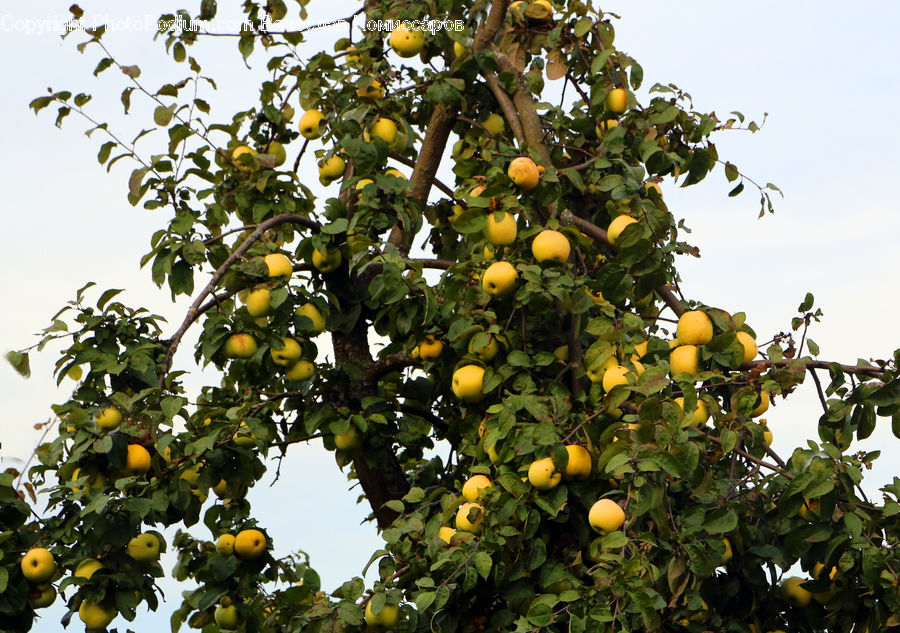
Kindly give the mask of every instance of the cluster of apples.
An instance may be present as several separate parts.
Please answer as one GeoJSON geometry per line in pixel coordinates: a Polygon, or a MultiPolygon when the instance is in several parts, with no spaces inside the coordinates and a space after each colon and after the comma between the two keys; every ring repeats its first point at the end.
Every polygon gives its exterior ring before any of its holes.
{"type": "MultiPolygon", "coordinates": [[[[290,381],[301,382],[307,380],[315,374],[315,365],[310,361],[303,358],[302,339],[291,337],[282,337],[282,347],[270,349],[271,358],[276,365],[285,368],[285,377],[290,381]]],[[[259,347],[253,335],[240,331],[229,336],[224,345],[224,352],[227,357],[233,359],[247,359],[255,355],[259,347]]],[[[269,287],[259,286],[248,293],[245,300],[245,307],[250,315],[259,319],[266,318],[272,311],[269,287]]],[[[270,278],[285,283],[289,280],[293,272],[293,265],[287,257],[280,253],[273,253],[263,257],[270,278]]],[[[310,320],[305,333],[315,336],[323,332],[326,326],[325,317],[314,303],[308,302],[296,308],[296,314],[310,320]]],[[[313,260],[319,269],[333,270],[340,262],[340,251],[333,251],[337,258],[336,264],[331,252],[326,255],[314,249],[313,260]]]]}
{"type": "MultiPolygon", "coordinates": [[[[265,552],[267,545],[267,540],[262,531],[255,529],[246,529],[240,531],[235,535],[228,533],[221,534],[216,541],[216,551],[220,554],[226,556],[236,556],[243,560],[252,560],[258,558],[265,552]]],[[[238,628],[240,620],[240,614],[238,608],[228,596],[221,598],[214,612],[214,619],[217,625],[221,630],[232,631],[238,628]]]]}

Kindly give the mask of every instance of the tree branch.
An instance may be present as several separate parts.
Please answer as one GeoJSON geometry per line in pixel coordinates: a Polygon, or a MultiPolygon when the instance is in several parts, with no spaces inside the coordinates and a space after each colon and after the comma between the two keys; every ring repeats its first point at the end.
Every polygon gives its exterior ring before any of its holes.
{"type": "Polygon", "coordinates": [[[772,367],[786,367],[799,362],[803,364],[807,370],[818,369],[830,370],[835,365],[845,373],[858,374],[875,378],[882,378],[885,370],[877,366],[865,365],[847,365],[834,362],[824,361],[818,361],[810,359],[796,359],[794,360],[783,360],[779,361],[765,360],[752,361],[747,363],[743,363],[740,367],[741,370],[765,369],[772,367]]]}
{"type": "Polygon", "coordinates": [[[485,81],[495,97],[508,122],[519,147],[524,147],[526,144],[526,139],[522,125],[513,103],[509,96],[500,85],[499,80],[494,73],[484,73],[485,81]]]}

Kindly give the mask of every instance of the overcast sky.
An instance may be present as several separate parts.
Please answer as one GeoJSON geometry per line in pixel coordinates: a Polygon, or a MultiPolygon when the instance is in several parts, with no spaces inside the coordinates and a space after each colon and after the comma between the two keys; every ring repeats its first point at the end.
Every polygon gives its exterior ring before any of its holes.
{"type": "MultiPolygon", "coordinates": [[[[774,182],[784,193],[773,215],[757,220],[758,198],[751,184],[739,198],[726,198],[730,186],[719,169],[703,185],[682,190],[667,182],[662,186],[670,210],[694,229],[690,240],[700,248],[702,259],[681,262],[685,294],[730,311],[745,311],[761,341],[788,327],[806,291],[813,291],[825,317],[810,333],[826,359],[852,363],[861,358],[886,357],[900,345],[895,245],[900,228],[896,187],[900,133],[893,111],[900,98],[900,47],[894,30],[900,22],[900,4],[884,2],[812,3],[604,2],[602,8],[619,14],[616,45],[635,56],[644,68],[645,90],[655,82],[674,83],[691,94],[697,111],[716,111],[723,119],[734,109],[765,125],[760,133],[730,132],[716,137],[719,154],[759,183],[774,182]]],[[[6,239],[0,253],[0,282],[7,296],[0,314],[0,351],[26,347],[48,320],[88,280],[105,287],[127,288],[123,301],[169,317],[172,332],[188,301],[171,304],[167,290],[158,291],[137,262],[149,248],[149,236],[166,221],[162,214],[131,207],[125,197],[130,169],[123,160],[108,175],[95,159],[102,138],[84,136],[85,123],[72,114],[61,130],[54,128],[52,113],[35,117],[26,106],[49,87],[93,93],[90,114],[130,133],[152,125],[150,108],[134,95],[136,120],[123,120],[117,93],[127,84],[114,70],[92,78],[98,51],[75,52],[79,34],[63,42],[56,34],[25,34],[25,21],[66,20],[71,1],[46,0],[40,3],[7,5],[0,13],[0,56],[3,60],[4,98],[0,100],[2,211],[6,239]]],[[[372,527],[359,525],[366,513],[330,455],[317,445],[292,447],[279,484],[269,489],[270,475],[251,493],[257,517],[276,539],[276,555],[301,548],[309,553],[328,590],[359,572],[380,541],[372,527]]],[[[70,382],[57,391],[51,376],[56,350],[32,356],[33,377],[26,382],[4,363],[0,370],[0,437],[3,467],[21,467],[40,437],[32,425],[48,418],[50,403],[66,400],[70,382]]],[[[231,41],[206,41],[194,54],[221,89],[203,96],[224,116],[253,106],[264,57],[256,54],[245,71],[231,41]]],[[[784,455],[813,436],[820,411],[812,388],[803,387],[789,402],[776,401],[768,416],[776,450],[784,455]]],[[[119,59],[142,66],[142,81],[152,87],[186,72],[162,55],[162,45],[132,27],[104,39],[119,59]]],[[[878,499],[877,488],[893,476],[897,450],[884,419],[867,446],[888,453],[868,476],[866,490],[878,499]]],[[[83,2],[86,14],[140,22],[176,5],[153,0],[130,12],[119,2],[83,2]]],[[[312,22],[324,22],[351,14],[356,3],[314,0],[308,7],[312,22]]],[[[141,615],[132,628],[163,631],[174,605],[166,605],[159,615],[141,615]]],[[[57,602],[35,631],[57,631],[63,610],[57,602]]],[[[334,33],[321,33],[305,51],[329,47],[334,33]]],[[[301,168],[306,184],[315,181],[311,155],[301,168]]],[[[181,586],[165,581],[166,596],[178,603],[181,586]]],[[[186,366],[192,353],[185,344],[176,360],[186,366]]],[[[194,373],[187,384],[200,385],[205,377],[194,373]]],[[[230,15],[222,1],[219,15],[230,15]]]]}

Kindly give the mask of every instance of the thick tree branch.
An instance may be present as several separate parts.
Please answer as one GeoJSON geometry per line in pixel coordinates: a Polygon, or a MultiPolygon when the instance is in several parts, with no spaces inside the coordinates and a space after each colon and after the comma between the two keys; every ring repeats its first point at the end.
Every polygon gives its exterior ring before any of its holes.
{"type": "Polygon", "coordinates": [[[215,272],[208,283],[198,295],[188,310],[187,314],[181,325],[172,337],[167,342],[167,349],[160,378],[160,388],[164,383],[165,376],[170,369],[173,357],[183,336],[200,315],[204,300],[209,296],[225,274],[264,233],[275,226],[287,223],[299,224],[307,227],[314,231],[318,231],[320,227],[316,222],[304,216],[295,214],[282,214],[260,223],[256,228],[231,254],[228,258],[215,272]]]}
{"type": "Polygon", "coordinates": [[[829,370],[835,365],[842,371],[846,373],[863,375],[875,378],[881,378],[884,374],[884,370],[880,367],[868,365],[849,365],[826,361],[820,361],[808,359],[798,359],[796,360],[783,360],[779,361],[765,360],[752,361],[747,363],[743,363],[740,367],[741,370],[765,369],[772,367],[786,367],[799,362],[803,364],[807,370],[820,369],[829,370]]]}
{"type": "Polygon", "coordinates": [[[494,73],[484,73],[485,81],[497,100],[504,115],[510,126],[512,132],[520,148],[526,146],[526,139],[522,125],[513,103],[509,96],[502,88],[497,77],[494,73]]]}
{"type": "Polygon", "coordinates": [[[414,360],[410,355],[405,352],[398,352],[379,359],[367,367],[361,374],[361,380],[364,385],[370,385],[375,384],[380,377],[397,370],[410,366],[414,364],[414,360]]]}

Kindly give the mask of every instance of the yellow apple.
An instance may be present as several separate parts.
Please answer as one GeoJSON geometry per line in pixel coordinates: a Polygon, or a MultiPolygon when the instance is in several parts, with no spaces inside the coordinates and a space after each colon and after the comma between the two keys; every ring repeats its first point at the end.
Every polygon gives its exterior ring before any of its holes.
{"type": "Polygon", "coordinates": [[[241,421],[233,435],[233,440],[237,446],[244,448],[252,448],[256,447],[256,437],[245,421],[241,421]]]}
{"type": "Polygon", "coordinates": [[[290,278],[293,271],[292,263],[283,253],[271,253],[264,256],[264,262],[267,267],[269,278],[279,277],[290,278]]]}
{"type": "Polygon", "coordinates": [[[723,565],[727,563],[732,559],[733,555],[733,550],[729,539],[726,537],[721,540],[725,546],[725,551],[722,557],[721,562],[723,565]]]}
{"type": "Polygon", "coordinates": [[[635,353],[632,357],[633,360],[639,360],[647,354],[649,341],[644,341],[635,345],[635,353]]]}
{"type": "Polygon", "coordinates": [[[607,111],[616,114],[620,114],[625,112],[627,108],[627,92],[621,88],[615,88],[608,93],[605,104],[607,111]]]}
{"type": "Polygon", "coordinates": [[[29,603],[33,609],[46,608],[53,604],[57,595],[56,589],[51,584],[38,584],[31,588],[29,595],[29,603]]]}
{"type": "Polygon", "coordinates": [[[224,352],[226,357],[234,359],[244,359],[252,357],[257,352],[257,343],[252,335],[245,333],[237,333],[230,336],[226,341],[224,348],[224,352]]]}
{"type": "Polygon", "coordinates": [[[495,296],[503,296],[512,293],[515,289],[517,275],[517,271],[511,263],[504,261],[500,261],[491,264],[484,272],[482,280],[483,289],[490,295],[495,296]]]}
{"type": "Polygon", "coordinates": [[[476,534],[480,532],[482,523],[484,516],[484,510],[482,506],[474,502],[466,502],[459,507],[455,518],[455,522],[457,530],[476,534]]]}
{"type": "Polygon", "coordinates": [[[536,489],[544,491],[549,490],[555,487],[560,483],[562,475],[557,469],[551,458],[542,458],[531,463],[528,470],[528,480],[536,489]]]}
{"type": "Polygon", "coordinates": [[[597,383],[602,384],[605,373],[611,368],[619,366],[615,357],[611,357],[600,363],[596,363],[587,369],[586,373],[589,379],[593,383],[597,383]]]}
{"type": "Polygon", "coordinates": [[[496,113],[491,113],[486,119],[481,122],[485,129],[492,135],[502,134],[505,129],[505,121],[503,117],[496,113]]]}
{"type": "Polygon", "coordinates": [[[509,212],[504,212],[502,219],[497,219],[496,214],[492,213],[488,216],[484,229],[484,234],[487,240],[496,246],[507,245],[511,244],[515,241],[517,233],[517,225],[515,217],[509,212]]]}
{"type": "Polygon", "coordinates": [[[247,159],[239,160],[240,157],[246,155],[251,157],[256,155],[258,153],[251,148],[245,145],[240,145],[232,151],[232,160],[240,171],[248,172],[256,168],[256,164],[252,159],[248,160],[247,159]]]}
{"type": "Polygon", "coordinates": [[[500,346],[495,336],[491,336],[490,341],[488,344],[478,349],[473,348],[474,337],[469,341],[468,348],[468,353],[474,353],[478,358],[484,362],[491,362],[496,357],[500,350],[500,346]]]}
{"type": "Polygon", "coordinates": [[[508,168],[508,175],[515,184],[525,190],[531,190],[535,188],[539,181],[540,172],[532,159],[528,157],[516,157],[510,164],[508,168]]]}
{"type": "Polygon", "coordinates": [[[298,124],[298,129],[301,135],[308,139],[315,139],[322,136],[321,123],[324,118],[324,114],[316,110],[307,110],[301,117],[298,124]]]}
{"type": "Polygon", "coordinates": [[[466,365],[457,369],[454,373],[452,379],[452,392],[459,398],[463,400],[472,402],[480,400],[483,396],[482,388],[485,369],[477,365],[466,365]]]}
{"type": "Polygon", "coordinates": [[[614,245],[617,245],[619,237],[626,226],[637,222],[638,221],[627,215],[620,215],[612,220],[607,230],[607,237],[610,243],[614,245]]]}
{"type": "Polygon", "coordinates": [[[299,360],[302,354],[302,349],[300,344],[296,339],[285,337],[282,340],[282,345],[279,349],[271,348],[270,352],[273,362],[280,366],[286,367],[293,364],[295,361],[299,360]]]}
{"type": "Polygon", "coordinates": [[[312,377],[315,372],[315,365],[310,361],[301,359],[291,365],[285,373],[285,377],[289,380],[295,382],[302,382],[312,377]]]}
{"type": "Polygon", "coordinates": [[[357,96],[366,99],[379,99],[385,96],[385,89],[379,81],[369,76],[370,81],[364,86],[357,89],[357,96]]]}
{"type": "Polygon", "coordinates": [[[465,482],[462,488],[462,496],[468,501],[474,501],[480,496],[483,490],[492,487],[492,483],[490,479],[484,475],[479,474],[471,477],[465,482]]]}
{"type": "Polygon", "coordinates": [[[395,141],[398,133],[398,129],[396,123],[391,119],[383,117],[378,117],[373,124],[371,128],[371,135],[375,137],[380,138],[385,141],[389,145],[395,141]]]}
{"type": "Polygon", "coordinates": [[[358,191],[360,191],[370,184],[374,184],[373,179],[365,178],[360,180],[356,183],[355,188],[358,191]]]}
{"type": "Polygon", "coordinates": [[[22,573],[26,580],[34,584],[44,583],[52,577],[56,569],[56,564],[53,556],[47,548],[38,547],[29,549],[23,557],[20,563],[22,573]]]}
{"type": "Polygon", "coordinates": [[[235,540],[236,540],[234,535],[225,533],[219,536],[216,542],[216,549],[219,554],[228,555],[232,555],[234,552],[235,540]]]}
{"type": "MultiPolygon", "coordinates": [[[[693,412],[693,414],[686,422],[682,422],[682,426],[703,426],[709,417],[709,412],[707,406],[699,397],[696,401],[696,407],[693,412]]],[[[684,397],[678,397],[673,400],[679,405],[679,407],[684,411],[684,397]]]]}
{"type": "Polygon", "coordinates": [[[251,291],[248,295],[244,303],[249,314],[255,318],[259,318],[270,314],[271,310],[270,291],[265,288],[258,288],[251,291]]]}
{"type": "Polygon", "coordinates": [[[438,537],[446,543],[450,544],[453,537],[458,531],[448,526],[442,526],[439,530],[438,537]]]}
{"type": "Polygon", "coordinates": [[[588,478],[591,472],[592,466],[592,461],[590,453],[581,445],[572,444],[565,447],[568,455],[568,461],[562,475],[569,480],[583,480],[588,478]]]}
{"type": "Polygon", "coordinates": [[[632,384],[636,383],[636,377],[634,372],[625,366],[617,365],[608,368],[604,373],[602,380],[602,386],[605,392],[609,392],[616,386],[632,384]]]}
{"type": "Polygon", "coordinates": [[[419,54],[425,45],[425,37],[423,32],[419,30],[410,30],[404,23],[393,30],[389,38],[389,45],[400,57],[409,58],[419,54]]]}
{"type": "Polygon", "coordinates": [[[786,601],[795,606],[804,607],[808,605],[812,598],[812,594],[807,590],[800,586],[808,580],[796,576],[792,576],[783,580],[781,584],[781,591],[786,601]]]}
{"type": "Polygon", "coordinates": [[[670,352],[670,372],[673,377],[680,373],[686,373],[695,376],[698,372],[699,353],[698,348],[694,345],[682,345],[677,347],[670,352]]]}
{"type": "Polygon", "coordinates": [[[764,443],[769,446],[771,446],[773,439],[773,434],[767,426],[767,421],[764,419],[762,419],[758,422],[764,427],[763,433],[764,443]]]}
{"type": "Polygon", "coordinates": [[[757,417],[761,415],[766,411],[767,411],[770,405],[770,399],[769,394],[765,391],[761,391],[759,395],[759,403],[754,409],[751,413],[751,417],[757,417]]]}
{"type": "Polygon", "coordinates": [[[531,16],[536,20],[546,21],[552,18],[553,12],[552,6],[548,0],[534,0],[531,6],[532,10],[531,16]]]}
{"type": "Polygon", "coordinates": [[[195,486],[198,483],[200,471],[202,464],[198,463],[186,469],[180,474],[180,478],[181,478],[188,482],[191,486],[195,486]]]}
{"type": "Polygon", "coordinates": [[[234,550],[237,556],[244,559],[254,559],[263,554],[266,548],[266,537],[261,531],[254,529],[247,529],[239,532],[235,537],[234,550]]]}
{"type": "Polygon", "coordinates": [[[619,126],[619,122],[615,119],[606,119],[595,125],[595,133],[598,139],[602,139],[605,133],[611,129],[619,126]]]}
{"type": "Polygon", "coordinates": [[[570,244],[565,235],[558,231],[549,229],[545,229],[538,234],[533,241],[531,248],[533,256],[540,262],[551,260],[564,262],[568,259],[571,249],[570,244]]]}
{"type": "Polygon", "coordinates": [[[589,514],[589,522],[593,529],[600,533],[607,533],[617,530],[624,524],[625,518],[625,514],[623,510],[617,503],[610,499],[606,498],[598,500],[590,509],[589,514]]]}
{"type": "Polygon", "coordinates": [[[645,190],[647,191],[648,195],[651,190],[656,192],[661,199],[663,195],[661,188],[657,182],[649,181],[644,183],[645,190]]]}
{"type": "Polygon", "coordinates": [[[117,610],[110,605],[89,600],[84,600],[81,604],[78,611],[79,617],[89,630],[96,629],[105,630],[118,614],[117,610]]]}
{"type": "Polygon", "coordinates": [[[327,182],[340,178],[344,173],[346,164],[342,156],[334,155],[329,158],[321,161],[320,160],[318,168],[320,178],[327,182]]]}
{"type": "Polygon", "coordinates": [[[398,621],[400,613],[398,605],[384,604],[381,610],[376,614],[372,608],[372,601],[370,600],[366,603],[365,614],[365,620],[367,625],[371,627],[377,627],[381,629],[395,627],[398,621]]]}
{"type": "Polygon", "coordinates": [[[271,141],[266,148],[266,153],[274,157],[274,166],[282,166],[286,161],[287,155],[283,144],[277,141],[271,141]]]}
{"type": "Polygon", "coordinates": [[[107,407],[97,413],[95,421],[99,429],[103,431],[106,431],[114,429],[118,427],[122,420],[122,415],[120,411],[114,407],[107,407]]]}
{"type": "Polygon", "coordinates": [[[351,426],[347,432],[334,435],[335,447],[342,450],[352,450],[362,446],[362,439],[355,427],[351,426]]]}
{"type": "Polygon", "coordinates": [[[419,355],[422,360],[430,362],[437,360],[440,356],[443,349],[443,343],[430,334],[425,336],[424,340],[419,346],[419,355]]]}
{"type": "Polygon", "coordinates": [[[314,249],[312,255],[312,262],[315,268],[324,273],[329,273],[334,271],[340,266],[342,259],[341,252],[337,249],[321,251],[314,249]]]}
{"type": "Polygon", "coordinates": [[[142,446],[138,444],[128,444],[127,449],[125,472],[129,475],[138,475],[147,473],[151,466],[151,457],[148,451],[142,446]]]}
{"type": "Polygon", "coordinates": [[[224,605],[219,603],[216,608],[214,614],[214,619],[217,626],[222,630],[231,631],[237,629],[239,620],[239,613],[237,607],[233,604],[224,605]]]}
{"type": "Polygon", "coordinates": [[[398,169],[393,168],[385,170],[385,175],[391,175],[397,178],[404,180],[408,180],[408,178],[401,172],[398,169]]]}
{"type": "Polygon", "coordinates": [[[94,558],[85,558],[77,566],[73,574],[74,577],[89,579],[92,577],[95,572],[104,567],[100,561],[94,558]]]}
{"type": "Polygon", "coordinates": [[[455,57],[460,57],[468,51],[469,49],[461,43],[454,41],[453,46],[453,52],[455,57]]]}
{"type": "Polygon", "coordinates": [[[677,325],[676,336],[682,345],[704,345],[710,342],[713,337],[713,325],[711,320],[707,314],[699,310],[688,311],[681,315],[677,325]]]}
{"type": "Polygon", "coordinates": [[[755,339],[749,334],[743,331],[739,331],[736,335],[738,341],[740,342],[744,349],[743,362],[750,362],[756,357],[758,350],[755,339]]]}
{"type": "Polygon", "coordinates": [[[153,533],[144,533],[136,536],[129,541],[127,548],[128,555],[138,562],[144,563],[158,560],[160,555],[160,543],[158,538],[153,533]]]}

